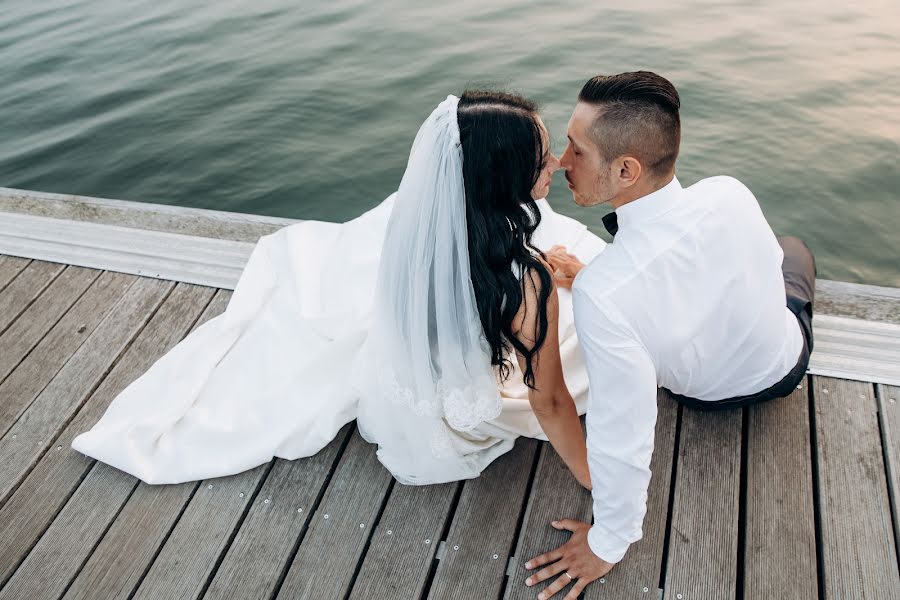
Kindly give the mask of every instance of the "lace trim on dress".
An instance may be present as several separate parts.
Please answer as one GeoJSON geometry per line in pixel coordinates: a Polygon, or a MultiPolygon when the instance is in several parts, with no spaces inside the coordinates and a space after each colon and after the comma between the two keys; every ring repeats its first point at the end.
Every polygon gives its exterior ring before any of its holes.
{"type": "Polygon", "coordinates": [[[482,376],[470,385],[463,387],[447,388],[442,380],[437,383],[437,396],[442,406],[444,415],[450,427],[459,431],[469,431],[478,426],[482,422],[496,418],[502,411],[502,400],[497,388],[495,379],[488,376],[482,376]]]}
{"type": "Polygon", "coordinates": [[[394,378],[391,382],[394,399],[410,407],[416,415],[441,418],[433,432],[431,443],[432,452],[439,457],[457,455],[453,447],[449,429],[460,431],[471,431],[483,422],[492,420],[498,417],[502,410],[502,399],[498,390],[496,378],[485,375],[478,378],[469,385],[449,387],[442,379],[436,383],[434,395],[430,398],[417,397],[413,389],[399,384],[394,378]]]}

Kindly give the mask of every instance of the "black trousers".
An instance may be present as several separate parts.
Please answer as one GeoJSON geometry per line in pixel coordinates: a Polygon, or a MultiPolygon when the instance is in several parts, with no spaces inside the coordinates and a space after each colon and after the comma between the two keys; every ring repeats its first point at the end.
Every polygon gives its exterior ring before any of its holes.
{"type": "Polygon", "coordinates": [[[774,385],[762,391],[749,395],[714,401],[705,401],[672,393],[674,399],[685,406],[696,410],[712,411],[749,406],[773,399],[788,396],[805,377],[813,345],[812,319],[815,288],[816,266],[812,253],[803,241],[795,237],[779,237],[778,241],[785,253],[782,268],[785,284],[787,308],[797,317],[805,342],[796,365],[787,375],[774,385]]]}

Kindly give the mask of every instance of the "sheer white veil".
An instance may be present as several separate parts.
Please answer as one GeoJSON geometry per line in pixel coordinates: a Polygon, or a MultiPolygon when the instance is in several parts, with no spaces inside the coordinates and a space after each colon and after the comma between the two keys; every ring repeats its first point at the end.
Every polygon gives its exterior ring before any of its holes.
{"type": "Polygon", "coordinates": [[[478,469],[458,440],[484,421],[496,418],[502,409],[497,379],[490,360],[490,350],[484,336],[470,275],[462,149],[457,119],[458,98],[450,95],[431,114],[417,133],[396,198],[385,236],[374,299],[372,327],[354,369],[354,384],[360,395],[358,425],[364,438],[379,445],[378,458],[400,482],[412,484],[438,483],[478,476],[478,469]]]}

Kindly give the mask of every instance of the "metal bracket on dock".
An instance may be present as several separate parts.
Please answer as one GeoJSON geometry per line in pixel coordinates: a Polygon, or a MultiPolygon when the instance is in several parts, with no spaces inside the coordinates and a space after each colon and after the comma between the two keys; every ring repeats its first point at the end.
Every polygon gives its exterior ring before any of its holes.
{"type": "Polygon", "coordinates": [[[511,578],[512,578],[518,565],[518,560],[516,556],[509,556],[506,571],[506,575],[511,578]]]}
{"type": "Polygon", "coordinates": [[[441,541],[438,546],[435,558],[440,561],[446,554],[446,550],[447,546],[446,541],[441,541]]]}

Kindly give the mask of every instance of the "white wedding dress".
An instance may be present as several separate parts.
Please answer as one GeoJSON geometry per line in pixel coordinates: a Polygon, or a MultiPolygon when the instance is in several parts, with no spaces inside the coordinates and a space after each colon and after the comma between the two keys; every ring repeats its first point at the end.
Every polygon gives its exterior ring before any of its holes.
{"type": "MultiPolygon", "coordinates": [[[[274,457],[294,459],[315,454],[332,440],[342,426],[358,417],[359,389],[352,370],[371,325],[378,264],[395,194],[361,216],[344,224],[309,221],[298,223],[259,239],[225,312],[196,329],[115,399],[97,425],[73,440],[72,448],[153,484],[182,482],[235,474],[267,462],[274,457]]],[[[546,439],[530,406],[518,362],[513,358],[514,371],[500,387],[502,414],[466,432],[455,432],[454,447],[465,452],[471,469],[459,477],[474,476],[511,447],[518,436],[546,439]]],[[[533,237],[533,244],[544,251],[559,243],[587,263],[603,250],[605,243],[577,221],[554,212],[545,199],[538,201],[543,220],[533,237]]],[[[581,414],[586,408],[588,378],[575,335],[570,291],[560,288],[559,343],[566,382],[581,414]]],[[[383,413],[370,418],[390,419],[395,406],[385,401],[383,413]]],[[[360,419],[361,432],[378,431],[360,419]]],[[[438,483],[424,478],[414,483],[438,483]]]]}

